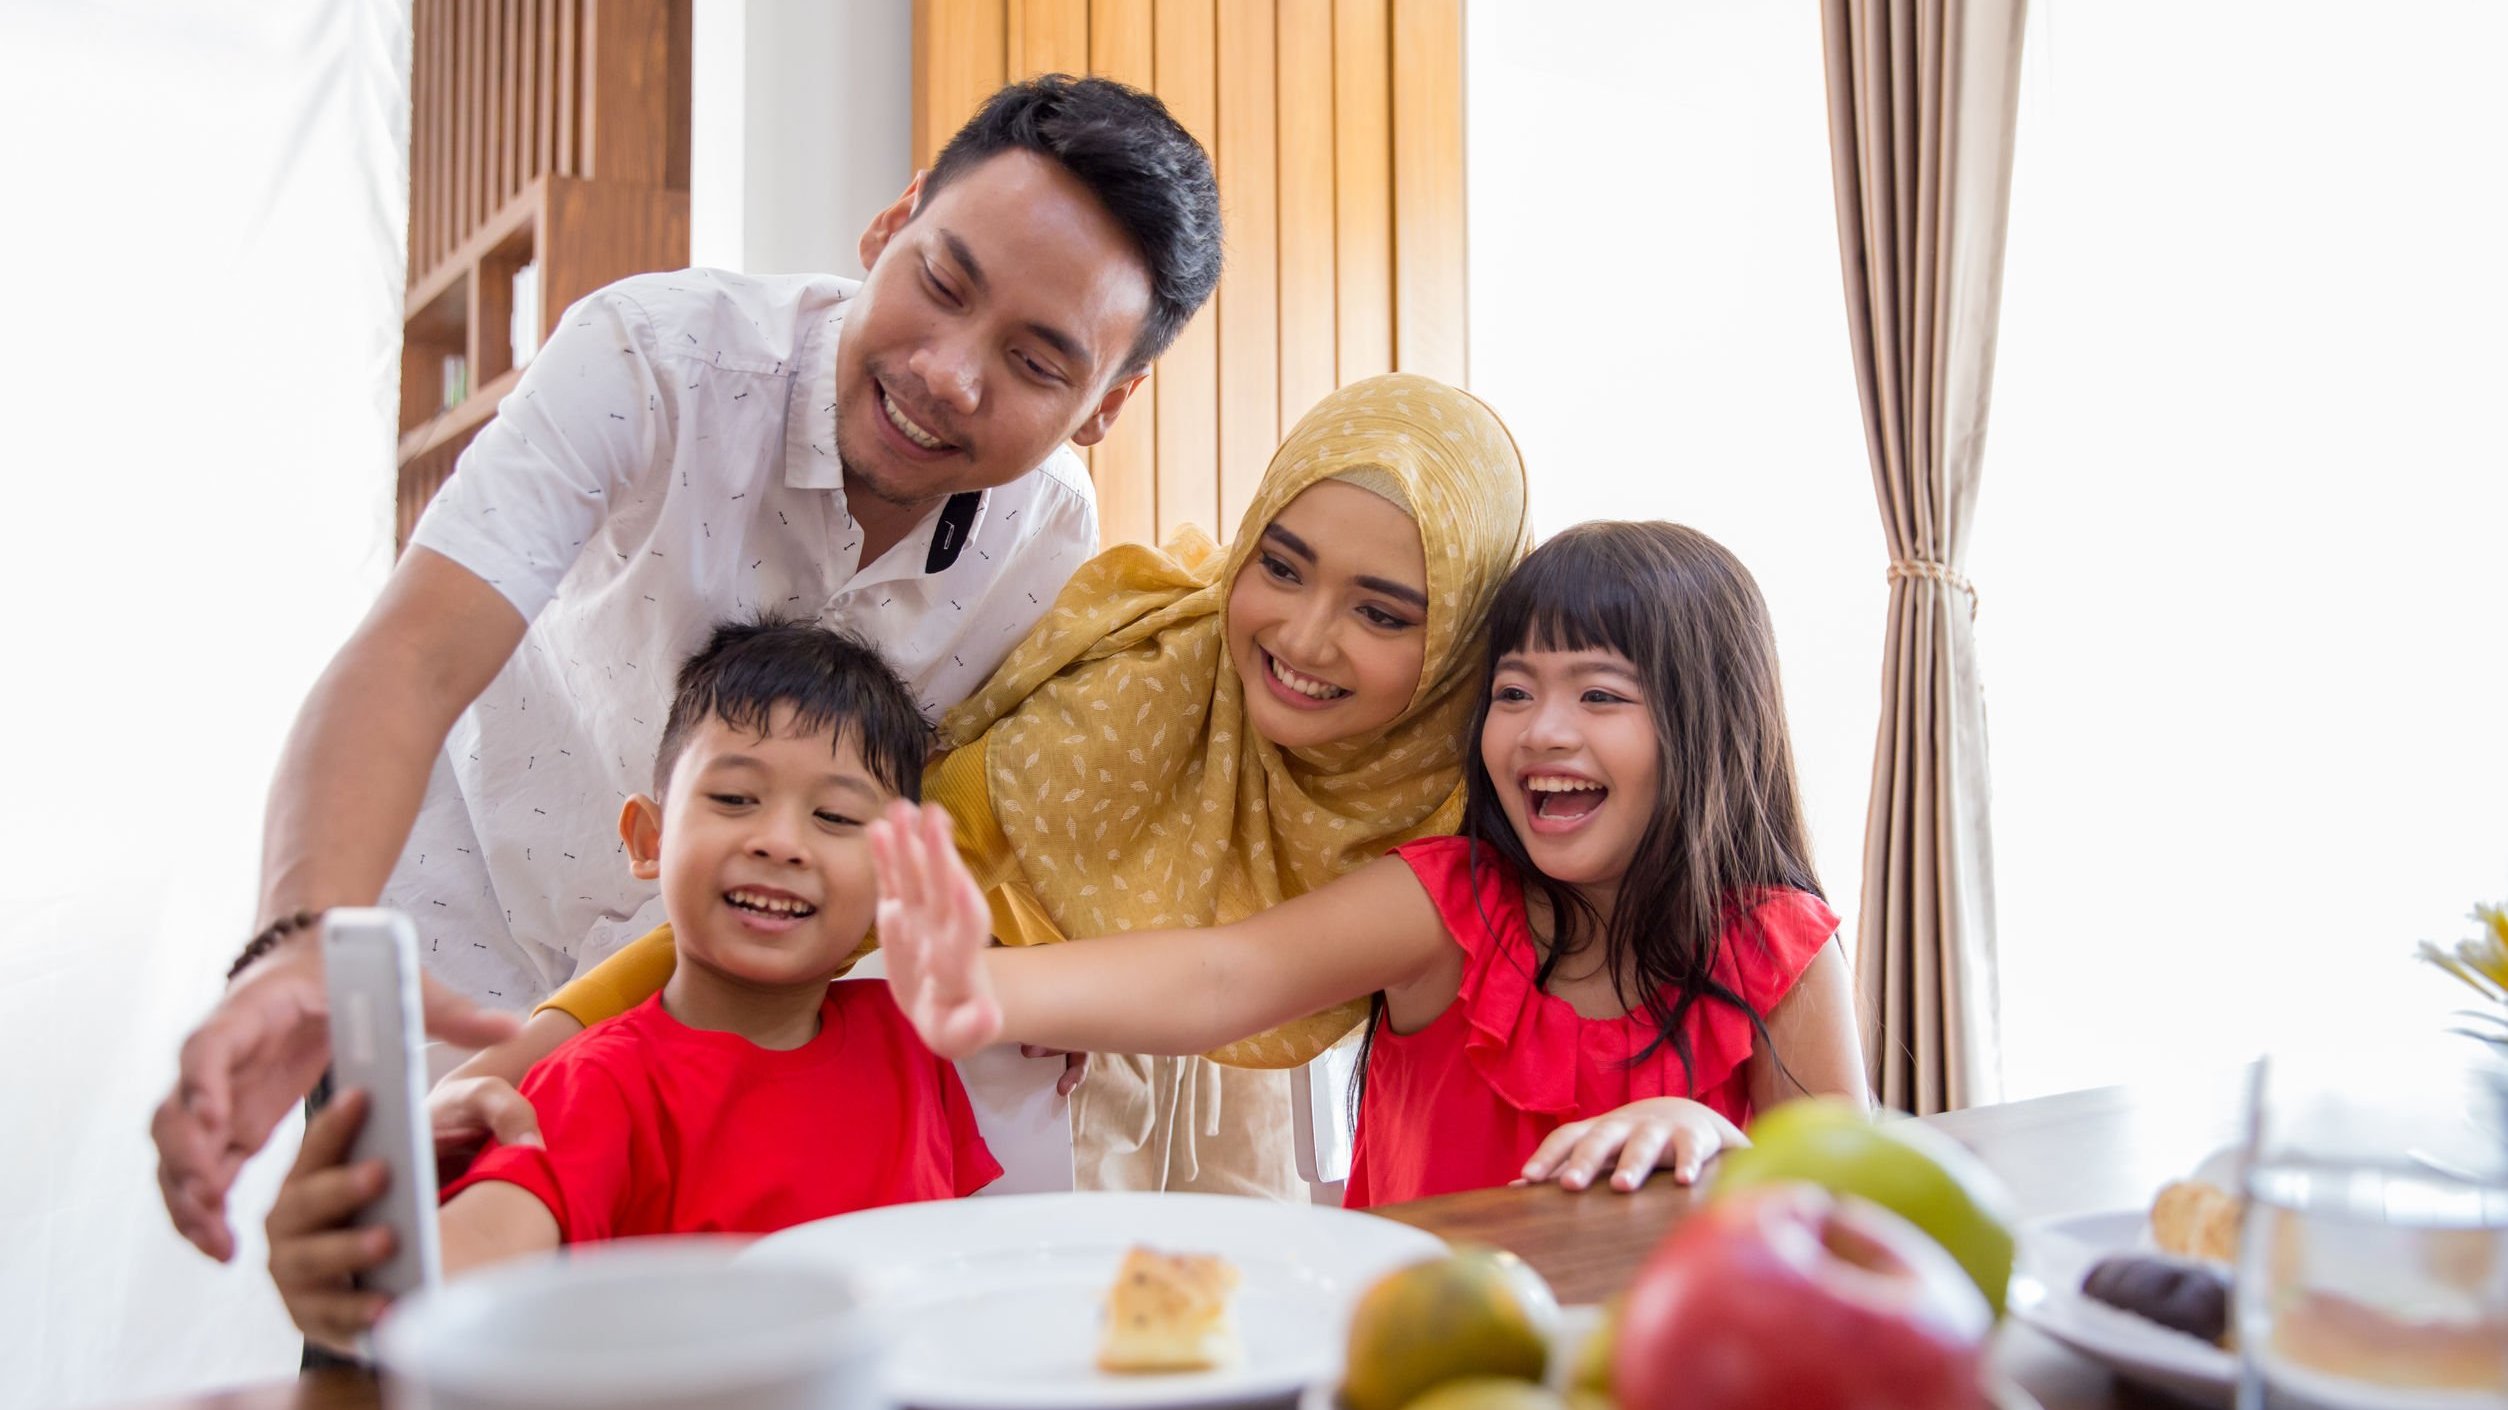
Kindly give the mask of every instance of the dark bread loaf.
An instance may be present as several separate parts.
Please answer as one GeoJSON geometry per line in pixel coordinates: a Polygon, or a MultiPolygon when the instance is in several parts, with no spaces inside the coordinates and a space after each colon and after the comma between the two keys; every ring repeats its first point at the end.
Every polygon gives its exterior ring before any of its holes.
{"type": "Polygon", "coordinates": [[[2083,1291],[2089,1297],[2219,1346],[2225,1342],[2229,1310],[2229,1285],[2226,1277],[2209,1267],[2146,1255],[2116,1255],[2099,1260],[2084,1278],[2083,1291]]]}

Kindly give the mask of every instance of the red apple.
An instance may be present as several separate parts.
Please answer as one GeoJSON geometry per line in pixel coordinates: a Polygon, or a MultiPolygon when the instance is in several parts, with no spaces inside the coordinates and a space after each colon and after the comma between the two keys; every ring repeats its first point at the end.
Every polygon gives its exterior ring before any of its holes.
{"type": "Polygon", "coordinates": [[[1622,1410],[1977,1410],[1984,1344],[1994,1322],[1991,1311],[1959,1264],[1916,1227],[1880,1206],[1807,1184],[1783,1184],[1747,1193],[1691,1212],[1649,1256],[1626,1297],[1613,1366],[1613,1391],[1622,1410]]]}

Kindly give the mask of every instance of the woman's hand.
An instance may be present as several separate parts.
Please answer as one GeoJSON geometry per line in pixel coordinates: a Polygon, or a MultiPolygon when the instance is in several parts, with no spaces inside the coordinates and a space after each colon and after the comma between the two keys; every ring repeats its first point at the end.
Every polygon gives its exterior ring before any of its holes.
{"type": "Polygon", "coordinates": [[[351,1217],[383,1193],[389,1177],[385,1162],[376,1159],[345,1165],[346,1152],[365,1119],[369,1104],[365,1092],[352,1090],[340,1095],[309,1120],[296,1161],[281,1188],[266,1221],[270,1272],[290,1316],[309,1341],[344,1354],[354,1354],[359,1337],[370,1329],[390,1301],[385,1294],[355,1289],[352,1277],[377,1267],[392,1255],[394,1235],[388,1227],[350,1228],[351,1217]]]}
{"type": "Polygon", "coordinates": [[[1566,1190],[1583,1190],[1609,1165],[1613,1189],[1635,1191],[1658,1166],[1671,1169],[1677,1184],[1695,1183],[1705,1162],[1723,1149],[1749,1144],[1738,1127],[1710,1109],[1689,1099],[1667,1097],[1637,1101],[1592,1119],[1568,1123],[1549,1134],[1523,1168],[1522,1183],[1556,1180],[1566,1190]]]}
{"type": "Polygon", "coordinates": [[[995,1041],[1004,1029],[1003,1015],[981,955],[990,938],[990,914],[977,885],[955,849],[951,816],[937,804],[915,805],[899,800],[870,825],[870,837],[879,888],[876,925],[893,996],[926,1043],[939,1057],[959,1059],[995,1041]]]}
{"type": "Polygon", "coordinates": [[[1090,1055],[1085,1052],[1074,1052],[1025,1043],[1019,1045],[1020,1055],[1025,1058],[1061,1058],[1065,1069],[1057,1080],[1056,1095],[1067,1097],[1083,1081],[1087,1073],[1090,1055]]]}

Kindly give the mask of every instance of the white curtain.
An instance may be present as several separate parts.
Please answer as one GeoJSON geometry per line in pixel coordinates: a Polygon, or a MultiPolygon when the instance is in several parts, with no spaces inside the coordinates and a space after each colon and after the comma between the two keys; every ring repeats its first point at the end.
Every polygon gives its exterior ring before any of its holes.
{"type": "Polygon", "coordinates": [[[396,362],[404,263],[407,0],[12,0],[0,10],[0,188],[11,193],[0,242],[10,316],[0,359],[0,748],[0,1255],[0,1408],[124,1401],[290,1374],[299,1348],[262,1270],[258,1222],[294,1141],[290,1131],[245,1176],[235,1208],[243,1250],[221,1268],[175,1237],[157,1199],[146,1121],[171,1077],[175,1045],[218,993],[224,966],[251,923],[261,804],[278,746],[303,691],[371,598],[389,562],[396,362]]]}
{"type": "Polygon", "coordinates": [[[1968,571],[1985,597],[1978,628],[1992,672],[1996,876],[2008,1097],[2229,1067],[2266,1047],[2365,1046],[2435,1027],[2456,986],[2411,957],[2415,941],[2469,936],[2472,904],[2508,898],[2508,445],[2499,416],[2508,379],[2507,185],[2498,178],[2508,96],[2495,71],[2508,42],[2508,9],[2492,0],[2188,5],[2169,0],[2031,0],[1990,458],[1968,571]]]}

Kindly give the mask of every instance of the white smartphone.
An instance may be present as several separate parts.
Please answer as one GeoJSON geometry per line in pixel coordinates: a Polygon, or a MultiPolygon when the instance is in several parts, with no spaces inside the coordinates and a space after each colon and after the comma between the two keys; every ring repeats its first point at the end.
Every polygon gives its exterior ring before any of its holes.
{"type": "Polygon", "coordinates": [[[383,1159],[390,1173],[385,1193],[355,1216],[357,1226],[386,1225],[395,1232],[392,1258],[359,1278],[359,1286],[401,1297],[436,1286],[440,1277],[436,1174],[425,1100],[424,1028],[415,932],[406,915],[386,909],[344,908],[326,912],[322,939],[332,1047],[331,1090],[364,1089],[370,1096],[369,1112],[349,1151],[349,1160],[383,1159]]]}

